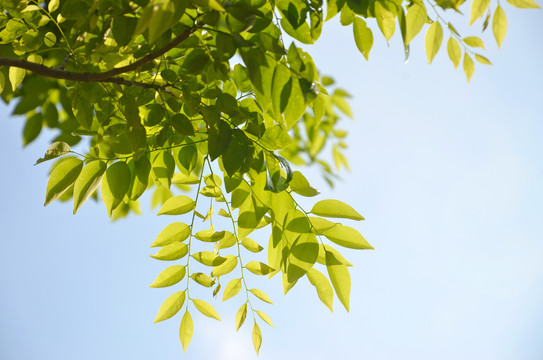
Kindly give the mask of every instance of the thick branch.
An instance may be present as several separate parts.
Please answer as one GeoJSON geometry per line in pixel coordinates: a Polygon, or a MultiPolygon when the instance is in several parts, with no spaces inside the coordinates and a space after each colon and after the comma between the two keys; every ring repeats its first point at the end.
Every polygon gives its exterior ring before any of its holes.
{"type": "Polygon", "coordinates": [[[195,29],[190,27],[164,47],[152,53],[147,55],[135,62],[125,66],[100,73],[86,73],[72,72],[49,67],[43,65],[30,62],[25,60],[0,57],[0,66],[9,66],[21,68],[28,70],[38,75],[46,77],[84,82],[111,82],[129,85],[126,80],[119,78],[114,78],[115,76],[135,70],[161,56],[188,38],[195,29]]]}

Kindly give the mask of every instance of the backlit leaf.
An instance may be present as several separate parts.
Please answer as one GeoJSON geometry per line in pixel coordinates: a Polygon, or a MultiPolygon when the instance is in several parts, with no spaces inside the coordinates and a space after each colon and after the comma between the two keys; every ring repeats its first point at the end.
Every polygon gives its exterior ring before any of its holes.
{"type": "Polygon", "coordinates": [[[181,291],[173,294],[166,299],[161,306],[155,319],[153,322],[156,323],[161,321],[166,320],[172,317],[180,310],[184,303],[185,299],[185,291],[181,291]]]}
{"type": "Polygon", "coordinates": [[[260,328],[256,322],[254,322],[252,334],[253,343],[257,354],[258,356],[262,341],[262,336],[260,328]]]}
{"type": "Polygon", "coordinates": [[[240,291],[242,287],[242,280],[240,279],[233,279],[229,281],[224,290],[222,300],[223,302],[237,295],[240,291]]]}
{"type": "Polygon", "coordinates": [[[300,195],[308,197],[316,196],[321,193],[318,190],[310,186],[310,185],[306,178],[298,171],[294,171],[292,179],[289,184],[292,190],[300,195]]]}
{"type": "Polygon", "coordinates": [[[99,186],[107,167],[106,163],[99,160],[89,162],[82,170],[80,174],[76,180],[74,186],[74,210],[74,215],[83,204],[94,192],[99,186]]]}
{"type": "Polygon", "coordinates": [[[260,317],[260,318],[272,327],[274,327],[270,317],[265,313],[262,311],[256,310],[256,312],[260,317]]]}
{"type": "Polygon", "coordinates": [[[326,217],[337,218],[343,218],[355,220],[364,220],[364,218],[350,206],[338,200],[329,199],[327,200],[322,200],[316,203],[312,208],[311,213],[317,215],[326,217]]]}
{"type": "Polygon", "coordinates": [[[201,251],[203,252],[199,252],[192,254],[192,257],[196,260],[202,264],[209,266],[216,266],[220,265],[226,261],[226,258],[220,256],[212,252],[206,251],[201,251]]]}
{"type": "Polygon", "coordinates": [[[37,160],[36,165],[43,162],[63,155],[67,154],[71,152],[71,148],[70,147],[67,143],[60,141],[56,141],[50,146],[44,155],[44,157],[37,160]]]}
{"type": "Polygon", "coordinates": [[[193,303],[197,309],[198,310],[204,315],[211,318],[221,321],[221,320],[218,314],[214,308],[208,303],[203,300],[193,299],[193,303]]]}
{"type": "Polygon", "coordinates": [[[475,57],[478,62],[482,64],[488,65],[492,65],[492,64],[489,59],[479,54],[474,54],[475,57]]]}
{"type": "Polygon", "coordinates": [[[10,82],[12,86],[12,90],[15,91],[22,82],[25,76],[26,71],[24,69],[16,67],[10,67],[9,70],[9,76],[10,82]]]}
{"type": "Polygon", "coordinates": [[[101,191],[103,200],[109,215],[111,217],[114,209],[121,203],[129,188],[131,180],[131,173],[128,165],[122,161],[118,161],[110,166],[106,171],[102,181],[101,191]]]}
{"type": "Polygon", "coordinates": [[[324,232],[324,234],[328,239],[341,246],[353,249],[374,249],[362,236],[358,231],[350,227],[338,224],[334,227],[324,232]]]}
{"type": "Polygon", "coordinates": [[[188,252],[188,246],[181,242],[174,242],[163,247],[154,255],[149,255],[153,258],[159,260],[164,260],[168,261],[177,260],[183,258],[188,252]]]}
{"type": "Polygon", "coordinates": [[[196,203],[190,197],[183,195],[179,195],[170,198],[166,200],[160,209],[157,215],[179,215],[187,213],[194,209],[196,203]]]}
{"type": "Polygon", "coordinates": [[[327,267],[328,273],[333,286],[338,297],[340,301],[344,306],[347,311],[349,311],[349,301],[351,285],[351,281],[350,276],[348,270],[346,266],[342,264],[337,262],[330,252],[326,254],[327,267]]]}
{"type": "Polygon", "coordinates": [[[263,301],[268,303],[273,304],[273,303],[269,297],[261,290],[255,288],[253,289],[248,290],[255,295],[258,298],[263,301]]]}
{"type": "Polygon", "coordinates": [[[244,303],[239,309],[236,314],[235,319],[236,331],[238,331],[245,321],[247,313],[247,303],[244,303]]]}
{"type": "Polygon", "coordinates": [[[270,273],[274,269],[261,262],[255,261],[251,261],[245,265],[245,268],[253,273],[257,275],[266,275],[270,273]]]}
{"type": "Polygon", "coordinates": [[[194,273],[189,276],[196,282],[201,285],[205,287],[210,287],[214,285],[215,281],[205,274],[200,272],[196,273],[194,273]]]}
{"type": "Polygon", "coordinates": [[[507,20],[505,12],[502,7],[498,4],[494,13],[493,21],[492,25],[493,31],[498,47],[502,48],[501,47],[507,31],[507,20]]]}
{"type": "Polygon", "coordinates": [[[249,238],[244,238],[241,243],[246,249],[254,253],[257,253],[263,250],[263,247],[261,246],[255,241],[249,238]]]}
{"type": "Polygon", "coordinates": [[[333,311],[333,290],[332,286],[327,278],[320,272],[312,267],[307,273],[308,279],[312,285],[316,288],[319,299],[329,308],[332,313],[333,311]]]}
{"type": "Polygon", "coordinates": [[[374,40],[372,31],[366,24],[364,20],[358,17],[354,17],[353,28],[353,33],[356,45],[358,49],[362,54],[367,61],[369,58],[369,54],[372,48],[374,40]]]}
{"type": "Polygon", "coordinates": [[[186,273],[186,269],[185,266],[179,265],[175,265],[167,268],[161,272],[150,286],[154,288],[158,288],[171,286],[177,283],[183,279],[186,273]]]}
{"type": "Polygon", "coordinates": [[[151,247],[161,247],[170,244],[170,243],[183,241],[188,238],[191,232],[190,227],[186,224],[179,222],[175,222],[165,227],[159,234],[155,240],[151,245],[151,247]]]}
{"type": "Polygon", "coordinates": [[[180,324],[179,336],[183,347],[183,351],[185,352],[192,338],[193,334],[193,322],[192,318],[190,314],[187,310],[184,314],[180,324]]]}
{"type": "Polygon", "coordinates": [[[428,63],[431,63],[438,52],[441,46],[443,35],[443,31],[442,27],[438,21],[434,21],[428,29],[426,33],[425,40],[425,46],[428,63]]]}
{"type": "Polygon", "coordinates": [[[381,31],[388,42],[393,35],[395,31],[395,27],[396,21],[394,13],[389,10],[386,6],[390,6],[386,2],[382,1],[375,1],[375,16],[377,20],[378,25],[381,31]]]}
{"type": "Polygon", "coordinates": [[[83,161],[73,157],[66,157],[60,161],[52,171],[47,184],[46,195],[44,206],[45,206],[59,197],[76,181],[83,167],[83,161]]]}
{"type": "Polygon", "coordinates": [[[476,36],[467,36],[469,37],[465,37],[463,40],[465,44],[471,47],[478,47],[484,49],[484,44],[481,38],[480,38],[476,36]]]}
{"type": "Polygon", "coordinates": [[[214,267],[211,273],[211,276],[216,277],[225,275],[231,272],[232,271],[236,268],[238,262],[236,257],[232,255],[228,255],[227,254],[226,259],[223,263],[219,265],[214,267]]]}
{"type": "Polygon", "coordinates": [[[507,0],[507,2],[514,6],[518,8],[526,8],[524,9],[531,8],[540,8],[540,6],[533,0],[507,0]]]}
{"type": "Polygon", "coordinates": [[[427,12],[425,6],[421,3],[417,3],[415,2],[408,8],[406,16],[406,35],[405,44],[408,45],[411,41],[421,31],[423,27],[426,22],[427,16],[427,12]]]}
{"type": "Polygon", "coordinates": [[[490,0],[473,0],[472,3],[470,13],[470,18],[469,25],[471,25],[478,19],[484,15],[490,4],[490,0]]]}
{"type": "Polygon", "coordinates": [[[171,180],[173,176],[175,169],[175,161],[172,155],[169,150],[165,150],[158,153],[153,160],[152,167],[153,172],[157,179],[165,188],[169,189],[171,185],[171,180]]]}
{"type": "Polygon", "coordinates": [[[448,41],[447,44],[447,49],[449,57],[456,69],[460,63],[462,55],[462,51],[460,46],[457,40],[451,36],[448,41]]]}
{"type": "Polygon", "coordinates": [[[473,61],[470,56],[467,53],[464,55],[463,68],[467,78],[468,82],[470,81],[475,69],[475,65],[473,61]]]}

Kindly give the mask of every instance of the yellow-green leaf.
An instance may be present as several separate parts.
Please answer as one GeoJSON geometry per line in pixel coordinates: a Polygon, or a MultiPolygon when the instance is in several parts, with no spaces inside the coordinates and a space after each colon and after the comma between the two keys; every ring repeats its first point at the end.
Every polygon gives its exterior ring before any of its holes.
{"type": "MultiPolygon", "coordinates": [[[[67,154],[71,152],[71,148],[70,147],[67,143],[60,141],[55,141],[57,142],[53,142],[44,155],[44,157],[37,160],[36,165],[48,160],[67,154]]],[[[1,85],[0,83],[0,93],[2,92],[1,85]]],[[[0,78],[4,75],[0,74],[0,78]]]]}
{"type": "Polygon", "coordinates": [[[294,171],[292,178],[289,184],[292,190],[300,195],[307,197],[312,197],[321,193],[318,190],[310,186],[310,185],[306,178],[298,171],[294,171]]]}
{"type": "Polygon", "coordinates": [[[255,288],[253,289],[248,290],[255,295],[258,298],[263,301],[268,303],[273,304],[273,303],[269,297],[261,290],[255,288]]]}
{"type": "Polygon", "coordinates": [[[186,273],[186,269],[185,266],[179,265],[175,265],[167,268],[161,272],[150,286],[150,287],[157,288],[168,287],[173,285],[177,283],[183,279],[186,273]]]}
{"type": "Polygon", "coordinates": [[[196,239],[206,242],[215,242],[219,241],[224,238],[229,233],[225,231],[219,231],[217,232],[213,230],[203,230],[198,232],[194,235],[196,239]]]}
{"type": "Polygon", "coordinates": [[[107,167],[106,163],[99,160],[89,162],[82,170],[80,174],[76,180],[74,186],[74,210],[74,215],[83,204],[94,192],[99,186],[107,167]]]}
{"type": "Polygon", "coordinates": [[[166,320],[172,317],[180,310],[184,303],[185,299],[185,291],[181,291],[173,294],[166,299],[161,306],[155,319],[153,322],[156,323],[161,321],[166,320]]]}
{"type": "Polygon", "coordinates": [[[83,161],[73,157],[66,157],[59,162],[52,171],[47,184],[45,201],[44,206],[45,206],[59,197],[71,186],[78,177],[83,167],[83,161]]]}
{"type": "Polygon", "coordinates": [[[165,188],[169,189],[171,185],[172,178],[175,170],[175,161],[172,155],[169,150],[164,150],[159,152],[153,160],[152,167],[153,172],[157,179],[165,188]]]}
{"type": "Polygon", "coordinates": [[[245,321],[247,313],[247,303],[244,303],[239,309],[236,314],[235,319],[236,331],[238,331],[245,321]]]}
{"type": "Polygon", "coordinates": [[[456,69],[460,63],[462,54],[462,51],[460,46],[457,40],[451,36],[448,41],[447,44],[447,49],[449,57],[453,64],[455,68],[456,69]]]}
{"type": "Polygon", "coordinates": [[[187,196],[182,195],[178,195],[170,198],[166,200],[160,209],[157,215],[179,215],[187,213],[194,209],[195,205],[194,200],[187,196]]]}
{"type": "Polygon", "coordinates": [[[236,257],[232,255],[228,255],[224,258],[227,260],[220,265],[214,267],[211,273],[211,276],[216,277],[225,275],[229,273],[234,270],[237,265],[238,262],[236,257]]]}
{"type": "Polygon", "coordinates": [[[338,225],[324,232],[324,234],[328,239],[341,246],[353,249],[374,249],[363,237],[358,231],[353,228],[346,226],[338,224],[338,225]]]}
{"type": "Polygon", "coordinates": [[[203,252],[198,252],[193,254],[192,257],[199,262],[205,265],[210,266],[216,266],[220,265],[226,261],[226,258],[220,256],[212,252],[208,251],[201,251],[203,252]]]}
{"type": "Polygon", "coordinates": [[[210,287],[214,285],[215,281],[213,280],[207,275],[203,273],[199,272],[190,275],[191,278],[196,282],[201,285],[205,287],[210,287]]]}
{"type": "Polygon", "coordinates": [[[48,5],[48,11],[51,13],[58,9],[60,1],[61,0],[51,0],[48,5]]]}
{"type": "Polygon", "coordinates": [[[256,312],[260,317],[260,318],[272,327],[274,327],[270,317],[265,313],[262,311],[256,310],[256,312]]]}
{"type": "Polygon", "coordinates": [[[200,6],[205,7],[211,8],[218,11],[223,12],[225,12],[225,10],[220,3],[216,0],[192,0],[194,3],[200,6]]]}
{"type": "Polygon", "coordinates": [[[169,244],[175,242],[179,242],[183,241],[188,238],[191,232],[190,227],[186,224],[179,222],[175,222],[165,227],[159,234],[155,240],[151,245],[151,247],[161,247],[169,244]]]}
{"type": "Polygon", "coordinates": [[[470,81],[475,69],[475,65],[473,61],[470,56],[466,53],[464,56],[463,64],[463,68],[465,73],[467,77],[468,82],[470,81]]]}
{"type": "Polygon", "coordinates": [[[484,43],[481,38],[480,38],[476,36],[470,36],[463,39],[463,40],[465,44],[471,47],[478,47],[484,49],[485,49],[484,44],[484,43]]]}
{"type": "Polygon", "coordinates": [[[312,226],[312,230],[318,235],[323,235],[325,231],[337,225],[338,224],[325,219],[317,217],[309,217],[310,222],[312,226]]]}
{"type": "Polygon", "coordinates": [[[331,253],[326,254],[327,267],[328,273],[333,286],[340,301],[344,306],[347,311],[349,311],[349,302],[351,283],[350,275],[346,266],[342,264],[337,262],[331,253]]]}
{"type": "Polygon", "coordinates": [[[358,17],[354,17],[353,28],[353,33],[356,45],[358,49],[362,54],[367,61],[369,59],[369,55],[373,45],[374,40],[372,31],[367,25],[365,21],[358,17]]]}
{"type": "Polygon", "coordinates": [[[427,15],[426,7],[421,3],[413,3],[407,11],[406,18],[406,26],[405,45],[407,46],[411,41],[422,29],[425,23],[426,23],[427,15]]]}
{"type": "Polygon", "coordinates": [[[273,271],[274,269],[263,263],[258,261],[251,261],[245,265],[245,268],[257,275],[266,275],[273,271]]]}
{"type": "Polygon", "coordinates": [[[261,246],[255,241],[249,238],[244,238],[241,243],[246,249],[254,253],[257,253],[263,250],[263,247],[261,246]]]}
{"type": "Polygon", "coordinates": [[[181,321],[180,328],[179,332],[180,340],[182,344],[184,352],[185,352],[192,338],[194,329],[193,328],[193,322],[192,318],[188,310],[184,313],[182,320],[181,321]]]}
{"type": "Polygon", "coordinates": [[[388,42],[393,35],[395,31],[395,24],[396,22],[394,13],[390,11],[387,7],[388,6],[386,2],[376,1],[375,4],[375,16],[377,20],[378,26],[388,42]]]}
{"type": "Polygon", "coordinates": [[[471,25],[478,19],[482,16],[484,15],[490,4],[490,0],[473,0],[472,3],[470,13],[470,19],[469,24],[471,25]]]}
{"type": "Polygon", "coordinates": [[[443,35],[443,31],[442,27],[438,21],[434,21],[428,29],[426,33],[425,40],[425,46],[426,54],[428,59],[428,63],[431,63],[439,51],[442,41],[443,35]]]}
{"type": "Polygon", "coordinates": [[[492,64],[489,59],[479,54],[474,54],[475,57],[478,62],[482,64],[488,65],[492,65],[492,64]]]}
{"type": "Polygon", "coordinates": [[[221,320],[218,314],[214,308],[210,304],[205,301],[197,299],[192,299],[193,303],[197,309],[198,310],[204,315],[211,318],[221,321],[221,320]]]}
{"type": "Polygon", "coordinates": [[[333,256],[337,261],[338,262],[343,264],[349,267],[353,265],[348,261],[335,249],[331,246],[324,244],[320,244],[319,248],[319,252],[317,260],[317,262],[321,264],[326,265],[326,254],[327,252],[331,252],[333,256]]]}
{"type": "Polygon", "coordinates": [[[261,346],[262,342],[262,336],[260,328],[256,322],[255,320],[253,327],[252,337],[254,346],[256,351],[257,355],[259,354],[259,350],[261,346]]]}
{"type": "Polygon", "coordinates": [[[333,313],[333,290],[332,286],[327,278],[320,272],[312,267],[307,273],[307,277],[310,282],[316,289],[319,298],[333,313]]]}
{"type": "Polygon", "coordinates": [[[165,246],[158,251],[155,255],[150,255],[153,259],[169,261],[176,260],[183,258],[188,252],[188,246],[181,242],[175,242],[165,246]]]}
{"type": "Polygon", "coordinates": [[[131,173],[127,164],[122,161],[118,161],[110,166],[106,171],[102,181],[101,189],[103,201],[106,207],[109,216],[111,217],[114,209],[121,203],[129,188],[131,180],[131,173]]]}
{"type": "Polygon", "coordinates": [[[312,208],[311,213],[316,215],[333,218],[343,218],[355,220],[364,220],[364,218],[350,206],[338,200],[329,199],[327,200],[322,200],[316,203],[312,208]]]}
{"type": "Polygon", "coordinates": [[[494,13],[493,21],[492,25],[493,31],[498,47],[502,48],[501,47],[507,31],[507,20],[505,12],[502,7],[498,4],[494,13]]]}
{"type": "Polygon", "coordinates": [[[12,90],[15,91],[22,82],[25,76],[25,69],[14,67],[10,67],[9,70],[9,76],[10,82],[12,86],[12,90]]]}
{"type": "Polygon", "coordinates": [[[242,287],[242,283],[241,279],[233,279],[228,282],[228,283],[225,288],[223,294],[223,298],[222,300],[223,302],[237,295],[240,291],[242,287]]]}
{"type": "Polygon", "coordinates": [[[540,6],[533,0],[507,0],[507,2],[514,6],[518,8],[540,8],[540,6]]]}

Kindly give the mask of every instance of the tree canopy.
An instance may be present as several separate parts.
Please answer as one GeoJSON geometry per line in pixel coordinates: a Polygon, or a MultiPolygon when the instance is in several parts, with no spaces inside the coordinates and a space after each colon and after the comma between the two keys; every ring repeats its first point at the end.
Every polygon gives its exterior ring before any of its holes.
{"type": "MultiPolygon", "coordinates": [[[[353,43],[368,60],[378,28],[387,43],[396,32],[402,38],[406,60],[410,51],[410,42],[425,29],[425,53],[430,64],[443,46],[444,32],[448,32],[446,51],[455,68],[461,64],[469,82],[475,70],[475,61],[489,65],[482,36],[463,36],[446,18],[452,12],[469,11],[469,24],[481,23],[483,33],[489,26],[499,47],[503,43],[507,29],[506,13],[499,2],[491,7],[491,0],[473,0],[468,8],[464,1],[338,0],[320,1],[212,0],[77,0],[27,1],[0,0],[0,91],[3,101],[16,103],[13,114],[27,116],[22,139],[25,145],[35,140],[45,126],[58,135],[37,164],[54,159],[45,195],[45,206],[55,200],[72,201],[74,215],[89,198],[100,198],[112,220],[139,212],[138,199],[147,191],[152,191],[152,206],[159,206],[158,215],[172,216],[172,223],[160,231],[150,245],[159,249],[152,258],[176,263],[164,269],[150,286],[175,288],[159,309],[155,322],[166,320],[181,312],[180,340],[185,351],[194,332],[193,316],[197,313],[218,320],[222,319],[210,302],[214,296],[241,304],[233,319],[237,331],[250,315],[254,347],[258,354],[262,341],[261,324],[273,324],[271,318],[259,309],[259,302],[273,303],[267,294],[255,287],[256,276],[280,276],[285,294],[305,275],[315,288],[317,297],[332,311],[334,294],[348,312],[351,282],[348,267],[353,266],[337,249],[373,249],[353,225],[364,219],[353,207],[335,199],[316,200],[311,209],[302,208],[297,199],[321,194],[296,167],[317,166],[328,183],[332,186],[339,170],[350,166],[343,152],[347,131],[340,128],[340,119],[352,116],[348,101],[349,93],[335,86],[333,79],[320,74],[312,57],[298,45],[317,42],[326,21],[338,16],[342,25],[352,29],[353,43]]],[[[533,0],[506,0],[511,5],[522,8],[539,8],[533,0]]]]}

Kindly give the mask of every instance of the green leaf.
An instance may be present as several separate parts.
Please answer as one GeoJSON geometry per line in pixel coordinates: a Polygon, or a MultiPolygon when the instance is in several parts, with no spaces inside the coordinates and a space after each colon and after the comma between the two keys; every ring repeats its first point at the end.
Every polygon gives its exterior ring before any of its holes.
{"type": "Polygon", "coordinates": [[[220,265],[226,261],[226,258],[220,256],[214,253],[207,251],[201,251],[203,252],[199,252],[192,254],[192,257],[196,260],[202,264],[209,266],[216,266],[220,265]]]}
{"type": "Polygon", "coordinates": [[[257,253],[263,250],[264,248],[261,246],[255,241],[247,237],[243,239],[241,243],[246,249],[254,253],[257,253]]]}
{"type": "Polygon", "coordinates": [[[349,301],[351,285],[351,281],[350,276],[348,270],[346,266],[338,262],[332,254],[327,252],[326,254],[327,270],[331,281],[339,300],[344,306],[347,311],[349,311],[349,301]]]}
{"type": "Polygon", "coordinates": [[[48,5],[48,11],[51,13],[57,10],[59,6],[60,0],[51,0],[48,5]]]}
{"type": "Polygon", "coordinates": [[[182,195],[178,195],[170,198],[166,200],[160,209],[157,215],[179,215],[184,214],[189,212],[195,208],[195,202],[190,197],[182,195]]]}
{"type": "Polygon", "coordinates": [[[267,128],[259,141],[260,144],[269,150],[278,150],[283,149],[292,143],[292,139],[284,128],[277,124],[275,124],[267,128]]]}
{"type": "Polygon", "coordinates": [[[494,13],[493,21],[492,26],[494,35],[499,48],[501,48],[504,39],[507,31],[507,20],[505,12],[502,7],[498,4],[494,13]]]}
{"type": "MultiPolygon", "coordinates": [[[[227,274],[234,270],[236,267],[238,262],[237,257],[236,257],[232,255],[227,255],[226,258],[225,256],[226,260],[225,262],[219,265],[214,267],[211,273],[211,276],[216,277],[222,276],[227,274]]],[[[220,248],[220,243],[219,246],[220,248]]]]}
{"type": "Polygon", "coordinates": [[[474,36],[470,36],[463,39],[463,40],[465,44],[471,47],[478,47],[484,49],[484,44],[481,38],[474,36]]]}
{"type": "Polygon", "coordinates": [[[200,6],[205,7],[207,7],[216,10],[216,11],[225,12],[225,10],[220,3],[216,0],[191,0],[196,4],[200,6]]]}
{"type": "Polygon", "coordinates": [[[188,136],[194,136],[194,129],[192,124],[190,120],[183,114],[175,114],[170,120],[172,126],[175,130],[176,131],[183,135],[188,136]]]}
{"type": "Polygon", "coordinates": [[[230,142],[228,146],[222,155],[223,166],[228,175],[233,176],[241,168],[245,161],[247,156],[249,145],[249,140],[245,135],[242,130],[234,129],[232,132],[232,137],[230,142]]]}
{"type": "Polygon", "coordinates": [[[457,40],[451,36],[448,41],[447,44],[447,49],[449,57],[453,64],[455,68],[456,69],[460,63],[462,55],[462,51],[460,46],[457,40]]]}
{"type": "Polygon", "coordinates": [[[260,317],[260,318],[272,327],[274,327],[270,317],[265,313],[262,311],[256,310],[256,312],[260,317]]]}
{"type": "Polygon", "coordinates": [[[198,232],[194,235],[196,239],[206,242],[215,242],[219,241],[224,238],[227,234],[227,232],[225,231],[219,231],[217,232],[213,230],[203,230],[198,232]]]}
{"type": "Polygon", "coordinates": [[[36,139],[39,135],[42,129],[43,123],[43,117],[39,112],[28,117],[24,127],[23,136],[23,141],[24,147],[36,139]]]}
{"type": "Polygon", "coordinates": [[[406,27],[405,46],[409,45],[409,44],[418,34],[422,29],[427,19],[427,14],[426,7],[421,3],[413,3],[407,11],[406,18],[406,27]]]}
{"type": "Polygon", "coordinates": [[[25,76],[25,69],[14,67],[10,67],[9,70],[9,79],[12,86],[12,90],[15,91],[22,82],[25,76]]]}
{"type": "Polygon", "coordinates": [[[71,152],[71,150],[70,146],[66,143],[62,141],[56,141],[50,146],[44,155],[44,157],[37,160],[35,165],[39,164],[43,162],[63,155],[67,154],[71,152]]]}
{"type": "Polygon", "coordinates": [[[364,218],[350,206],[338,200],[329,199],[327,200],[321,200],[315,204],[310,212],[315,215],[333,218],[343,218],[355,220],[364,220],[364,218]]]}
{"type": "Polygon", "coordinates": [[[172,155],[169,150],[163,150],[158,153],[153,160],[152,167],[153,172],[157,179],[165,188],[169,189],[171,185],[171,180],[173,176],[175,169],[175,161],[172,155]]]}
{"type": "Polygon", "coordinates": [[[166,299],[161,306],[155,319],[152,323],[156,323],[170,318],[177,314],[183,305],[185,300],[185,291],[180,291],[173,294],[166,299]]]}
{"type": "Polygon", "coordinates": [[[378,26],[388,42],[393,35],[395,31],[396,17],[394,13],[390,11],[387,7],[389,6],[387,2],[381,1],[375,1],[375,16],[377,20],[378,26]]]}
{"type": "Polygon", "coordinates": [[[184,314],[181,321],[179,333],[181,344],[182,342],[183,350],[185,352],[192,338],[193,334],[193,322],[192,318],[190,314],[187,310],[184,314]]]}
{"type": "Polygon", "coordinates": [[[251,261],[245,265],[245,268],[251,272],[257,275],[266,275],[273,271],[274,269],[265,264],[261,262],[255,261],[251,261]]]}
{"type": "Polygon", "coordinates": [[[199,183],[199,179],[196,175],[192,174],[188,175],[188,176],[182,173],[176,173],[172,179],[172,183],[177,184],[197,184],[199,183]]]}
{"type": "Polygon", "coordinates": [[[308,197],[312,197],[321,193],[318,190],[310,186],[310,185],[306,178],[298,171],[294,171],[292,179],[289,184],[292,190],[300,195],[308,197]]]}
{"type": "Polygon", "coordinates": [[[540,6],[533,0],[507,0],[507,2],[514,6],[518,8],[526,8],[524,9],[531,8],[540,8],[540,6]]]}
{"type": "Polygon", "coordinates": [[[469,25],[471,25],[478,19],[484,15],[490,4],[490,0],[473,0],[472,3],[470,13],[470,18],[469,25]]]}
{"type": "Polygon", "coordinates": [[[233,279],[228,282],[228,283],[225,288],[223,294],[223,298],[222,300],[223,302],[235,296],[241,291],[242,285],[242,280],[240,279],[233,279]]]}
{"type": "Polygon", "coordinates": [[[328,239],[341,246],[353,249],[374,249],[362,236],[358,231],[350,227],[338,224],[334,227],[324,232],[324,234],[328,239]]]}
{"type": "Polygon", "coordinates": [[[338,224],[325,219],[316,217],[309,217],[313,230],[315,231],[317,235],[323,235],[325,231],[332,228],[338,224]]]}
{"type": "Polygon", "coordinates": [[[96,160],[88,163],[82,170],[74,185],[74,210],[74,215],[83,204],[94,192],[99,186],[107,167],[106,163],[96,160]]]}
{"type": "Polygon", "coordinates": [[[269,297],[261,290],[255,288],[253,289],[248,290],[258,298],[263,301],[268,303],[273,304],[273,303],[269,297]]]}
{"type": "Polygon", "coordinates": [[[150,255],[153,259],[169,261],[176,260],[183,258],[188,252],[188,246],[181,242],[174,242],[163,247],[154,255],[150,255]]]}
{"type": "Polygon", "coordinates": [[[103,200],[109,215],[111,217],[113,211],[122,201],[130,186],[131,180],[131,174],[129,166],[124,161],[118,161],[110,166],[106,171],[102,181],[101,189],[103,200]]]}
{"type": "Polygon", "coordinates": [[[467,78],[468,82],[470,81],[475,69],[475,65],[473,61],[470,56],[466,53],[467,54],[464,54],[463,68],[467,78]]]}
{"type": "Polygon", "coordinates": [[[55,45],[57,41],[56,35],[55,34],[51,32],[47,32],[44,36],[44,43],[47,47],[51,47],[55,45]]]}
{"type": "Polygon", "coordinates": [[[260,328],[256,322],[255,320],[253,327],[252,336],[252,337],[255,350],[258,356],[262,341],[262,336],[260,328]]]}
{"type": "Polygon", "coordinates": [[[198,310],[204,315],[211,318],[221,321],[221,320],[218,314],[214,308],[208,303],[202,300],[194,299],[193,298],[193,303],[198,310]]]}
{"type": "Polygon", "coordinates": [[[66,157],[59,162],[52,171],[47,184],[46,194],[44,206],[46,206],[64,193],[77,179],[83,167],[83,161],[73,157],[66,157]]]}
{"type": "Polygon", "coordinates": [[[332,286],[327,278],[320,272],[312,267],[307,273],[308,279],[312,285],[316,288],[319,299],[329,308],[332,313],[333,311],[333,290],[332,286]]]}
{"type": "Polygon", "coordinates": [[[165,227],[159,234],[155,240],[151,245],[151,247],[161,247],[169,244],[175,242],[179,242],[183,241],[188,238],[191,232],[190,227],[186,224],[179,222],[175,222],[165,227]]]}
{"type": "Polygon", "coordinates": [[[319,253],[318,255],[317,262],[321,264],[326,265],[326,253],[330,252],[333,256],[337,262],[341,263],[349,267],[353,266],[353,264],[348,261],[335,249],[331,246],[324,244],[320,244],[319,249],[319,253]]]}
{"type": "Polygon", "coordinates": [[[441,46],[443,35],[443,31],[442,27],[438,21],[434,21],[428,29],[426,33],[425,40],[425,45],[426,53],[428,60],[429,65],[437,54],[441,46]]]}
{"type": "Polygon", "coordinates": [[[367,27],[366,22],[362,19],[358,17],[354,17],[353,28],[353,33],[356,45],[358,49],[367,61],[369,59],[369,55],[373,45],[374,40],[373,35],[371,29],[367,27]]]}
{"type": "Polygon", "coordinates": [[[220,120],[215,124],[208,127],[208,149],[211,162],[217,158],[225,152],[229,145],[232,138],[232,128],[224,121],[220,120]]]}
{"type": "Polygon", "coordinates": [[[475,57],[478,62],[482,64],[488,65],[492,65],[492,64],[489,59],[479,54],[474,54],[475,57]]]}
{"type": "Polygon", "coordinates": [[[236,331],[238,331],[245,321],[247,313],[247,303],[244,303],[239,309],[236,314],[235,319],[236,331]]]}
{"type": "Polygon", "coordinates": [[[132,178],[128,192],[130,200],[134,201],[138,199],[146,190],[148,186],[149,176],[151,169],[151,164],[148,158],[144,156],[135,161],[132,159],[128,166],[132,166],[133,171],[132,178]]]}
{"type": "Polygon", "coordinates": [[[150,286],[150,287],[157,288],[168,287],[178,283],[180,281],[185,277],[186,271],[185,266],[179,265],[175,265],[167,268],[161,272],[150,286]]]}
{"type": "Polygon", "coordinates": [[[189,276],[197,283],[205,287],[210,287],[214,285],[215,281],[210,278],[210,277],[203,273],[197,272],[199,273],[194,273],[189,276]]]}

